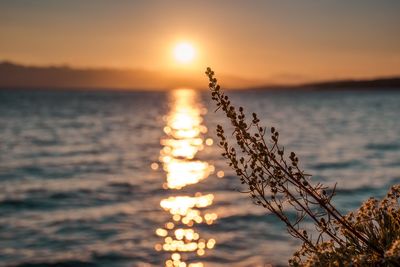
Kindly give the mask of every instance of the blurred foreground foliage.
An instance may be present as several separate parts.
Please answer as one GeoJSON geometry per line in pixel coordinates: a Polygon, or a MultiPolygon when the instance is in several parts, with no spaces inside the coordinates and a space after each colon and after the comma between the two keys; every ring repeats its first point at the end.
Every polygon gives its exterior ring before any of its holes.
{"type": "Polygon", "coordinates": [[[224,149],[223,155],[240,179],[241,183],[247,185],[247,192],[256,204],[261,206],[279,218],[286,226],[289,234],[302,241],[302,245],[289,261],[289,266],[400,266],[400,210],[399,206],[400,190],[400,185],[393,186],[385,198],[381,201],[371,198],[362,204],[359,209],[346,215],[342,215],[331,202],[335,192],[335,187],[330,188],[320,183],[311,183],[310,177],[300,166],[298,157],[294,152],[286,153],[284,149],[279,143],[279,132],[273,127],[268,130],[260,124],[260,120],[255,113],[247,120],[243,107],[236,108],[230,101],[228,96],[222,91],[212,70],[207,67],[206,74],[209,79],[209,86],[212,95],[212,99],[216,102],[217,110],[221,109],[225,114],[233,127],[232,136],[234,140],[230,139],[221,125],[217,125],[217,134],[220,139],[219,145],[224,149]],[[312,222],[314,235],[306,230],[308,222],[312,222]]]}

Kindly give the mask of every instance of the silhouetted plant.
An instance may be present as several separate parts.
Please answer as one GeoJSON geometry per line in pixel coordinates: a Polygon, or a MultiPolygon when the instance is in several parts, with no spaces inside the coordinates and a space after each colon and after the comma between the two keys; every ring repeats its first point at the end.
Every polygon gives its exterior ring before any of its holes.
{"type": "Polygon", "coordinates": [[[254,112],[248,121],[243,108],[236,109],[230,101],[228,96],[221,90],[214,73],[211,69],[207,68],[206,74],[209,78],[209,86],[213,99],[217,105],[217,110],[221,108],[230,121],[233,127],[233,135],[236,141],[232,143],[228,139],[221,124],[217,126],[217,134],[220,139],[220,145],[224,151],[222,155],[240,178],[241,183],[248,185],[248,191],[255,204],[267,209],[285,223],[289,233],[302,241],[302,246],[288,262],[292,266],[399,266],[400,260],[400,211],[398,201],[400,194],[400,186],[393,187],[387,197],[379,203],[375,200],[371,199],[364,203],[357,212],[344,216],[338,211],[331,201],[335,193],[335,187],[329,188],[320,183],[312,184],[309,175],[300,167],[299,159],[293,151],[287,156],[284,149],[279,143],[279,133],[273,126],[269,131],[260,125],[260,120],[254,112]],[[306,229],[306,220],[312,222],[318,235],[313,237],[306,229]]]}

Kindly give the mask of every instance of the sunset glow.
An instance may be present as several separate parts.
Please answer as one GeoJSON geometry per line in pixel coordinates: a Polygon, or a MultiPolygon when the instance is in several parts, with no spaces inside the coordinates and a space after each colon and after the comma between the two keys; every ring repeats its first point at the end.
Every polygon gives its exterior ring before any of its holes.
{"type": "MultiPolygon", "coordinates": [[[[196,2],[162,1],[112,1],[64,1],[54,4],[48,0],[42,0],[40,5],[21,5],[16,1],[3,1],[0,5],[0,17],[4,19],[1,24],[0,61],[5,60],[26,66],[67,66],[84,70],[88,68],[132,71],[128,74],[91,75],[86,83],[71,84],[73,79],[61,79],[60,85],[79,88],[88,87],[151,89],[170,89],[182,87],[200,88],[203,84],[204,67],[211,66],[217,70],[226,87],[237,88],[256,87],[271,84],[293,84],[344,79],[365,79],[396,76],[400,73],[399,1],[384,3],[373,1],[349,4],[345,1],[330,1],[319,4],[309,0],[286,3],[281,1],[261,1],[250,5],[243,1],[233,1],[229,4],[223,1],[196,2]],[[65,33],[73,33],[65,43],[65,33]]],[[[24,86],[41,87],[45,82],[54,84],[52,79],[44,81],[17,77],[18,85],[24,86]]]]}
{"type": "Polygon", "coordinates": [[[179,43],[174,49],[174,54],[175,60],[179,62],[180,63],[189,63],[194,60],[195,54],[195,50],[193,46],[191,44],[187,43],[179,43]]]}

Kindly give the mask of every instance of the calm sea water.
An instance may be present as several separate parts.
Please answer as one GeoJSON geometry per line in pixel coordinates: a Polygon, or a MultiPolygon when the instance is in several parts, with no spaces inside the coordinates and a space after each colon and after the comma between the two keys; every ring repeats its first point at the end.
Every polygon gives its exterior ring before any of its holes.
{"type": "MultiPolygon", "coordinates": [[[[168,93],[68,92],[56,92],[0,91],[0,266],[175,266],[243,266],[286,265],[288,258],[299,244],[290,238],[281,224],[261,208],[253,205],[246,195],[236,192],[240,188],[238,180],[220,156],[214,129],[217,123],[226,123],[221,113],[213,113],[214,107],[207,93],[188,90],[176,90],[168,93]]],[[[230,92],[233,102],[259,114],[266,126],[274,125],[280,131],[281,141],[289,151],[296,151],[304,168],[313,175],[312,179],[328,184],[338,183],[335,202],[343,213],[353,209],[370,196],[383,197],[390,185],[400,182],[400,92],[251,92],[230,92]]]]}

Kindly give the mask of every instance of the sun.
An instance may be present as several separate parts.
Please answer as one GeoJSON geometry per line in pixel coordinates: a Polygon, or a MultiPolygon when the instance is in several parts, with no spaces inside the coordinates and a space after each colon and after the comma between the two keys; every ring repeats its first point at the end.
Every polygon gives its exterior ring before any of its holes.
{"type": "Polygon", "coordinates": [[[188,63],[192,62],[195,57],[195,50],[192,44],[184,42],[186,43],[180,43],[175,46],[174,51],[174,56],[175,60],[181,63],[188,63]]]}

